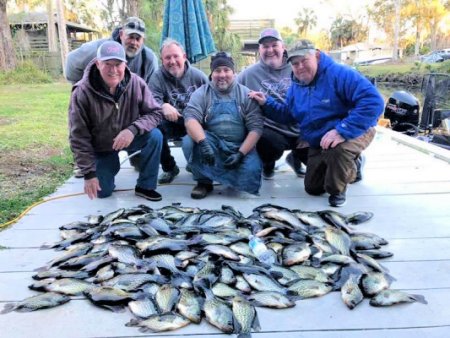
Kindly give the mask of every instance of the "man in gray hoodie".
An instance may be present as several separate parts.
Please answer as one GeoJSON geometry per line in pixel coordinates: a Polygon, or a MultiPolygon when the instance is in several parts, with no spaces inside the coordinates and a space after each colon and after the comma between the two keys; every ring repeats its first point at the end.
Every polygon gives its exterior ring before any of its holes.
{"type": "Polygon", "coordinates": [[[188,102],[192,93],[198,88],[209,81],[207,76],[201,71],[191,66],[187,58],[183,47],[178,41],[168,38],[162,44],[160,51],[162,66],[152,75],[150,87],[156,100],[161,106],[163,111],[164,119],[158,128],[162,131],[163,137],[163,147],[161,153],[161,166],[163,171],[158,180],[158,184],[166,184],[171,183],[180,171],[170,150],[168,139],[173,138],[180,138],[186,135],[186,130],[184,124],[184,119],[182,113],[188,102]]]}
{"type": "MultiPolygon", "coordinates": [[[[246,86],[252,90],[261,92],[271,96],[281,103],[283,103],[288,89],[291,84],[291,76],[292,70],[290,66],[287,62],[287,53],[280,33],[276,29],[268,28],[261,32],[259,42],[259,48],[260,60],[240,73],[237,78],[238,82],[246,86]]],[[[286,159],[287,163],[291,166],[297,176],[304,177],[306,171],[305,167],[302,163],[306,164],[308,147],[306,143],[301,141],[299,137],[300,132],[297,123],[287,124],[281,124],[265,117],[264,122],[264,131],[257,145],[257,151],[263,163],[263,179],[273,179],[274,175],[275,162],[282,157],[285,150],[292,150],[286,159]]]]}

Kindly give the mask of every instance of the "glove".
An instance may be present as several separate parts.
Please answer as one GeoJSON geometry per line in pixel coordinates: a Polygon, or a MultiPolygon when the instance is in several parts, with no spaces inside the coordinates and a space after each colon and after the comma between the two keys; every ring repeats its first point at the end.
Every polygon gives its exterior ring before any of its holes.
{"type": "Polygon", "coordinates": [[[200,148],[201,158],[201,162],[206,165],[213,166],[215,163],[215,158],[213,150],[206,138],[202,140],[198,142],[198,144],[200,148]]]}
{"type": "Polygon", "coordinates": [[[238,152],[231,155],[224,161],[224,167],[228,169],[236,169],[241,163],[244,158],[245,155],[240,151],[238,151],[238,152]]]}

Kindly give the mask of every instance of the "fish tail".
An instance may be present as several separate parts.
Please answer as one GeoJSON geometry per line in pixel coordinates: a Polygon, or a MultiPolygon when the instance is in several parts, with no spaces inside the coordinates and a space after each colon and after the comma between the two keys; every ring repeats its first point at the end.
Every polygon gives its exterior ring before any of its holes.
{"type": "Polygon", "coordinates": [[[413,300],[423,304],[428,304],[428,303],[423,295],[416,294],[412,294],[411,293],[410,298],[413,300]]]}
{"type": "Polygon", "coordinates": [[[7,305],[6,303],[2,311],[0,311],[0,314],[4,314],[14,311],[16,309],[16,305],[13,303],[8,303],[7,305]]]}
{"type": "Polygon", "coordinates": [[[251,338],[251,333],[239,333],[237,337],[238,338],[251,338]]]}

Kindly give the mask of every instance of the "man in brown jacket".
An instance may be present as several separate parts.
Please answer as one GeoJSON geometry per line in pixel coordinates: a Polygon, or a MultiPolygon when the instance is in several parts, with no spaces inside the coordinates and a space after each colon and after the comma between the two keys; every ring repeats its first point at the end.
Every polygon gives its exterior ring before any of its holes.
{"type": "Polygon", "coordinates": [[[125,52],[121,44],[114,41],[106,41],[99,47],[96,58],[87,66],[82,79],[73,87],[69,110],[70,145],[77,165],[81,170],[84,176],[84,189],[89,198],[103,198],[111,195],[115,187],[114,181],[115,175],[120,171],[119,151],[125,150],[131,153],[140,150],[141,162],[139,175],[135,189],[135,194],[152,201],[158,201],[162,199],[160,194],[155,191],[157,179],[162,140],[161,132],[156,128],[162,119],[161,107],[154,99],[146,83],[139,77],[130,71],[126,64],[125,52]]]}

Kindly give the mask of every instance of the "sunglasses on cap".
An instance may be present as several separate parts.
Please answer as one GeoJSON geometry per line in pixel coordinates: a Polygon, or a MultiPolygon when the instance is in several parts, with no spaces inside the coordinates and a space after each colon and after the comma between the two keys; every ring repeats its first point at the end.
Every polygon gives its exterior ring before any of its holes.
{"type": "Polygon", "coordinates": [[[230,53],[226,52],[219,52],[211,55],[211,60],[215,60],[213,59],[220,57],[224,57],[231,58],[232,57],[230,53]]]}
{"type": "Polygon", "coordinates": [[[140,25],[142,24],[134,22],[130,22],[126,24],[125,27],[126,28],[130,29],[134,29],[144,33],[145,32],[145,28],[140,25]]]}

